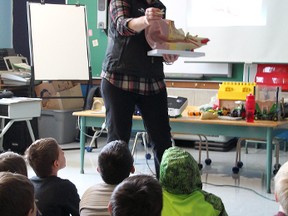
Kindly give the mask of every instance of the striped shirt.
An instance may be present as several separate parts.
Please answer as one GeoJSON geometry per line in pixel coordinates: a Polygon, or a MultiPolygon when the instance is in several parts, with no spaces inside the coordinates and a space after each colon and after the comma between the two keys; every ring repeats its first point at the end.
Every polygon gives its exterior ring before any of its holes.
{"type": "MultiPolygon", "coordinates": [[[[106,71],[102,71],[101,77],[104,78],[113,85],[123,90],[143,95],[151,95],[156,94],[166,88],[166,84],[162,78],[146,78],[138,77],[130,75],[119,74],[106,71]]],[[[129,13],[130,6],[128,2],[124,0],[115,0],[110,2],[110,9],[111,19],[115,22],[117,26],[117,30],[121,35],[128,36],[132,36],[138,33],[128,27],[128,22],[133,18],[130,18],[130,11],[129,13]]]]}
{"type": "Polygon", "coordinates": [[[160,92],[166,88],[166,85],[164,80],[162,79],[148,78],[135,77],[135,76],[120,74],[111,73],[102,71],[101,76],[103,78],[104,78],[113,85],[125,91],[133,92],[134,93],[144,95],[151,95],[156,94],[160,92]]]}

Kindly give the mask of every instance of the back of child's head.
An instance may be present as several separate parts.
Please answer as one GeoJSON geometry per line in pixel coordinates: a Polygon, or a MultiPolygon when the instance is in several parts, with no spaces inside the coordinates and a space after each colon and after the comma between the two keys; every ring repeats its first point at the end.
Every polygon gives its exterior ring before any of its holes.
{"type": "Polygon", "coordinates": [[[165,151],[162,158],[160,166],[160,183],[165,190],[171,193],[176,194],[188,194],[192,193],[196,189],[202,189],[202,184],[200,172],[197,163],[190,153],[178,147],[171,147],[165,151]]]}
{"type": "Polygon", "coordinates": [[[21,174],[14,173],[8,172],[0,172],[0,216],[24,216],[28,215],[29,211],[32,210],[36,211],[34,203],[35,203],[34,198],[34,188],[32,184],[29,179],[25,176],[21,174]]]}
{"type": "Polygon", "coordinates": [[[158,181],[154,177],[146,175],[135,175],[127,178],[123,181],[114,189],[110,202],[109,207],[111,215],[112,216],[159,216],[161,215],[163,205],[162,190],[161,186],[158,181]]]}
{"type": "Polygon", "coordinates": [[[106,144],[103,148],[100,153],[98,157],[98,165],[99,171],[104,182],[108,184],[112,184],[113,185],[118,184],[124,180],[124,179],[130,175],[131,170],[133,167],[133,157],[130,151],[126,142],[118,140],[117,140],[109,142],[107,145],[106,144]]]}
{"type": "Polygon", "coordinates": [[[11,151],[6,151],[8,152],[1,153],[0,156],[0,171],[8,171],[14,173],[22,174],[23,175],[28,176],[27,170],[27,166],[25,160],[23,156],[17,153],[15,153],[11,151]]]}
{"type": "Polygon", "coordinates": [[[52,173],[52,168],[54,161],[58,159],[59,155],[59,146],[57,142],[54,138],[43,138],[37,140],[30,145],[25,152],[26,159],[27,159],[30,165],[31,166],[38,177],[43,178],[50,176],[52,173]]]}
{"type": "Polygon", "coordinates": [[[274,179],[275,189],[275,195],[277,198],[277,200],[282,207],[282,208],[285,212],[286,215],[288,215],[288,162],[287,162],[281,166],[276,175],[274,179]]]}

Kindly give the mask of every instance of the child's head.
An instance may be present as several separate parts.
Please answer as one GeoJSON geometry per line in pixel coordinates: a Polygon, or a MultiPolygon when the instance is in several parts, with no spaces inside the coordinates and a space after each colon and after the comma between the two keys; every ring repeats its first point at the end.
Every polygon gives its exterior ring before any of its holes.
{"type": "Polygon", "coordinates": [[[35,216],[37,211],[34,198],[34,188],[32,184],[28,178],[22,174],[18,174],[9,172],[0,172],[0,215],[3,216],[35,216]]]}
{"type": "Polygon", "coordinates": [[[104,146],[100,153],[98,157],[98,170],[100,173],[103,180],[104,181],[108,184],[118,184],[121,182],[132,173],[134,172],[133,159],[133,158],[130,151],[128,147],[128,144],[123,141],[116,140],[111,142],[104,146]]]}
{"type": "Polygon", "coordinates": [[[27,170],[27,166],[25,161],[22,155],[17,154],[19,153],[16,153],[9,151],[0,154],[0,171],[8,171],[14,173],[22,174],[23,175],[28,176],[27,170]]]}
{"type": "Polygon", "coordinates": [[[275,191],[274,191],[276,202],[280,202],[279,203],[281,206],[286,215],[288,214],[288,174],[288,162],[287,162],[281,166],[276,175],[274,179],[275,183],[275,191]]]}
{"type": "Polygon", "coordinates": [[[190,153],[178,147],[171,147],[165,151],[162,158],[160,166],[160,182],[163,188],[167,191],[174,194],[189,194],[193,192],[196,188],[201,189],[202,187],[201,177],[197,162],[195,160],[190,153]]]}
{"type": "Polygon", "coordinates": [[[25,152],[26,157],[30,165],[33,169],[37,176],[43,178],[53,175],[57,175],[58,170],[63,169],[66,165],[66,161],[63,150],[60,147],[57,142],[54,138],[45,138],[37,140],[35,142],[31,144],[25,152]]]}
{"type": "Polygon", "coordinates": [[[112,194],[108,209],[111,215],[112,216],[130,216],[134,215],[141,216],[160,216],[162,209],[163,205],[162,192],[161,186],[157,180],[154,177],[146,175],[135,175],[127,178],[118,185],[114,190],[112,194]]]}

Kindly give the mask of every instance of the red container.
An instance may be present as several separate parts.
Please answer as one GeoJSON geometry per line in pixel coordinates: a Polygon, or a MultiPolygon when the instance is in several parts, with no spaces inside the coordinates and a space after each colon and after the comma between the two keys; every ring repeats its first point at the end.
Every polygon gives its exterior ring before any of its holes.
{"type": "Polygon", "coordinates": [[[257,67],[257,72],[255,77],[255,81],[257,85],[277,86],[281,87],[281,89],[285,91],[285,90],[288,91],[288,64],[258,64],[257,67]]]}
{"type": "Polygon", "coordinates": [[[255,105],[255,99],[254,95],[250,93],[248,96],[247,94],[245,106],[246,112],[246,122],[250,122],[253,123],[254,121],[255,105]]]}

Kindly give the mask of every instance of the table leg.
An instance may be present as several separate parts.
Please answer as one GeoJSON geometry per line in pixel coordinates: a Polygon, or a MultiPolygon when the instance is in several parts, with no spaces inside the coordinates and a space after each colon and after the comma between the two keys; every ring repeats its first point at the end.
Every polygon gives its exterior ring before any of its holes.
{"type": "Polygon", "coordinates": [[[35,142],[35,138],[32,127],[31,126],[30,120],[26,120],[27,127],[30,134],[30,135],[32,142],[35,142]]]}
{"type": "Polygon", "coordinates": [[[87,117],[84,116],[80,117],[80,173],[83,174],[84,174],[84,160],[85,148],[86,138],[85,134],[86,130],[86,118],[87,117]]]}
{"type": "MultiPolygon", "coordinates": [[[[1,128],[0,129],[2,135],[2,131],[5,125],[5,119],[3,118],[2,117],[0,125],[1,128]]],[[[0,152],[4,151],[3,146],[3,136],[0,136],[0,152]]]]}
{"type": "Polygon", "coordinates": [[[266,147],[266,177],[266,187],[267,193],[271,193],[271,181],[272,163],[272,130],[271,128],[267,128],[266,141],[267,142],[266,147]]]}

